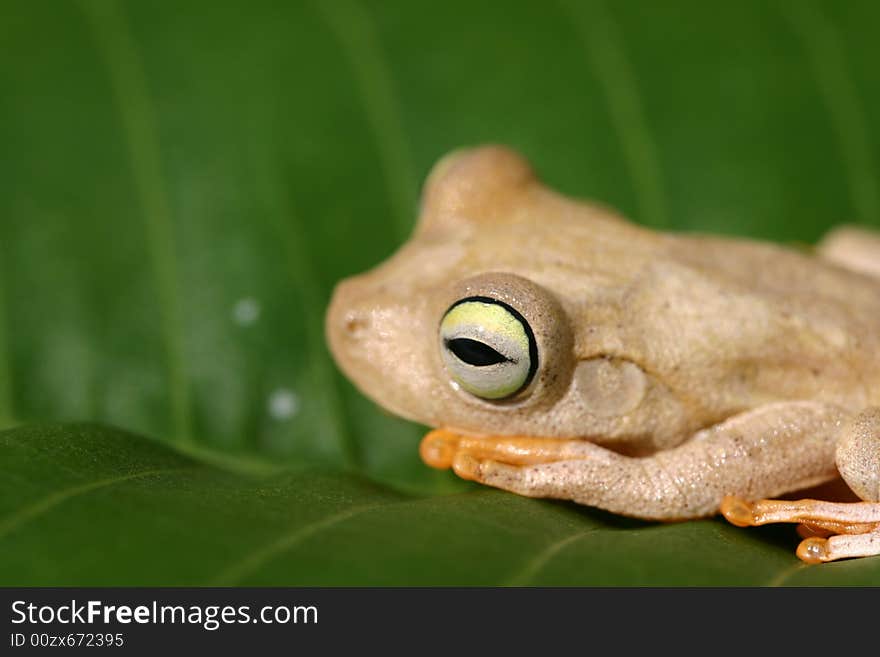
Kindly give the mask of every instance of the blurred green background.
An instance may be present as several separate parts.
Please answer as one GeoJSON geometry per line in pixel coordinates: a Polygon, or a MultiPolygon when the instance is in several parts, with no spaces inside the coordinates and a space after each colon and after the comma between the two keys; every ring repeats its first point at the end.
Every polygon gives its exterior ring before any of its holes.
{"type": "MultiPolygon", "coordinates": [[[[317,466],[332,482],[308,483],[320,500],[346,476],[374,492],[352,492],[340,509],[303,516],[299,531],[370,496],[454,493],[485,501],[499,528],[507,505],[517,506],[522,541],[493,533],[473,538],[458,558],[484,559],[473,547],[506,543],[523,565],[556,556],[569,533],[592,527],[614,551],[634,535],[638,560],[657,551],[650,528],[587,510],[478,490],[419,464],[416,447],[424,429],[381,413],[338,374],[323,343],[323,314],[335,281],[378,264],[405,240],[414,222],[420,182],[441,154],[463,145],[500,141],[522,151],[552,187],[613,205],[638,222],[664,229],[712,231],[807,244],[841,221],[880,226],[879,129],[869,118],[880,114],[879,4],[871,2],[703,2],[691,1],[427,2],[332,0],[309,2],[72,2],[3,0],[0,17],[0,426],[88,420],[152,437],[235,468],[317,466]],[[535,546],[554,532],[537,525],[559,514],[558,541],[535,546]]],[[[200,583],[190,566],[139,576],[122,565],[111,575],[65,561],[74,543],[45,547],[55,514],[95,514],[105,493],[111,524],[134,509],[172,509],[182,498],[157,502],[152,476],[124,480],[145,496],[132,501],[94,481],[112,479],[131,465],[178,457],[120,432],[57,425],[50,429],[18,429],[2,433],[6,482],[0,502],[0,545],[22,557],[7,568],[18,582],[200,583]],[[83,453],[110,453],[106,464],[69,455],[73,439],[83,453]]],[[[385,575],[325,563],[321,580],[314,561],[299,559],[301,570],[276,573],[275,583],[499,583],[518,578],[474,568],[443,574],[423,570],[442,557],[424,542],[456,530],[448,510],[431,509],[439,516],[410,535],[411,549],[400,554],[364,547],[367,563],[387,561],[385,575]]],[[[747,533],[710,521],[654,529],[692,546],[705,531],[735,552],[745,541],[768,566],[755,571],[754,583],[766,583],[793,566],[794,532],[747,533]]],[[[567,583],[633,583],[734,583],[737,572],[719,567],[690,579],[683,563],[658,580],[625,559],[584,571],[585,556],[559,577],[567,583]]],[[[835,582],[880,583],[877,559],[807,571],[835,582]]],[[[260,485],[234,480],[242,515],[258,504],[260,485]]],[[[196,500],[209,494],[185,477],[176,484],[196,500]]],[[[279,509],[308,505],[293,487],[279,509]]],[[[178,518],[180,532],[205,509],[178,518]]],[[[275,511],[260,525],[270,535],[275,511]]]]}

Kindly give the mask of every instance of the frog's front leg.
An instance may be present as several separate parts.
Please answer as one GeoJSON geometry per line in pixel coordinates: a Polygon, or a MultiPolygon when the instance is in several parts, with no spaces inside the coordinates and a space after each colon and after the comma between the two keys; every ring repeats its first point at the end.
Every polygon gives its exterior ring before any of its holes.
{"type": "MultiPolygon", "coordinates": [[[[528,496],[567,499],[621,514],[650,519],[672,520],[705,516],[716,513],[724,496],[735,494],[747,499],[759,499],[814,485],[836,477],[834,458],[838,434],[847,417],[845,412],[836,407],[813,402],[774,403],[736,416],[698,433],[681,446],[646,457],[627,457],[585,441],[550,441],[535,463],[526,440],[495,437],[472,439],[477,445],[447,446],[445,456],[459,476],[528,496]],[[511,440],[521,448],[511,450],[507,445],[511,440]],[[525,466],[510,463],[533,463],[525,466]]],[[[534,438],[530,440],[539,446],[546,440],[534,438]]]]}
{"type": "Polygon", "coordinates": [[[834,503],[816,500],[800,500],[796,501],[766,500],[750,503],[737,497],[725,498],[720,509],[731,523],[741,526],[758,525],[782,522],[801,523],[809,529],[833,534],[829,537],[811,536],[801,542],[797,553],[802,560],[812,563],[831,561],[843,558],[880,555],[880,408],[872,408],[863,412],[841,429],[836,451],[836,460],[838,471],[853,491],[865,501],[860,503],[834,503]]]}

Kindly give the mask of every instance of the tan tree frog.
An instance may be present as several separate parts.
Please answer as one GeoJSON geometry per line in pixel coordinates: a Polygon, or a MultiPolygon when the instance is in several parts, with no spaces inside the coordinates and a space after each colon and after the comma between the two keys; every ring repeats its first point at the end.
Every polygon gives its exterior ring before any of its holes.
{"type": "Polygon", "coordinates": [[[342,369],[366,395],[396,414],[436,428],[422,440],[421,456],[430,466],[451,468],[461,477],[529,496],[561,498],[644,519],[677,520],[723,513],[732,523],[798,522],[806,535],[797,554],[810,563],[880,553],[880,236],[866,231],[840,228],[811,253],[743,239],[657,232],[631,223],[606,208],[569,199],[542,185],[522,157],[503,147],[487,146],[450,154],[435,165],[423,189],[420,216],[413,237],[383,265],[338,284],[327,315],[326,330],[331,350],[342,369]],[[864,503],[763,500],[835,478],[839,473],[864,503]]]}

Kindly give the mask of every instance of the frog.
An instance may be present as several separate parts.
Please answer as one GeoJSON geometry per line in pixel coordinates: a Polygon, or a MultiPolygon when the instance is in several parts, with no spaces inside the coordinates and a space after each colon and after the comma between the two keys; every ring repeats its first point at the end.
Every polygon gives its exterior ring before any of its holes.
{"type": "Polygon", "coordinates": [[[795,554],[810,564],[880,554],[880,235],[868,228],[840,225],[810,248],[734,236],[660,230],[633,222],[604,204],[570,197],[545,185],[525,157],[505,146],[490,144],[455,150],[433,165],[422,188],[413,235],[377,267],[338,282],[324,317],[326,339],[335,362],[360,391],[390,413],[429,427],[418,452],[428,466],[451,470],[461,478],[528,497],[561,499],[648,521],[672,522],[721,515],[738,527],[795,522],[802,537],[795,554]],[[841,477],[855,495],[850,499],[798,498],[793,494],[841,477]]]}

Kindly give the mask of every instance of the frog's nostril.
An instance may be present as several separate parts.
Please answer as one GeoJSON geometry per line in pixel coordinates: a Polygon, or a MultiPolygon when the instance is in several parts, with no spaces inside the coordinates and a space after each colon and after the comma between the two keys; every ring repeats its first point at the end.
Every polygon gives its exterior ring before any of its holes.
{"type": "Polygon", "coordinates": [[[353,310],[344,313],[343,320],[343,328],[347,336],[357,339],[369,330],[370,322],[369,318],[365,313],[353,310]]]}
{"type": "Polygon", "coordinates": [[[360,338],[370,328],[370,315],[363,302],[364,293],[362,287],[349,280],[339,282],[332,297],[328,311],[327,320],[328,334],[344,340],[360,338]]]}

